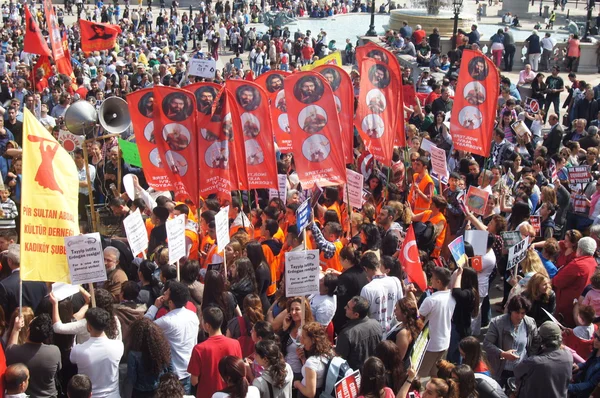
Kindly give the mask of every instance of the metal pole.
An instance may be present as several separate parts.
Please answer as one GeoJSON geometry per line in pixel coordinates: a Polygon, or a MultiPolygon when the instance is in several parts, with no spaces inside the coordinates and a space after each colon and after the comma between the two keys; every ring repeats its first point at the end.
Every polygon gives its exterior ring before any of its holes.
{"type": "Polygon", "coordinates": [[[366,36],[373,37],[377,36],[377,34],[375,30],[375,23],[374,19],[375,15],[374,13],[375,7],[375,0],[372,0],[371,12],[371,16],[369,29],[366,34],[366,36]]]}
{"type": "Polygon", "coordinates": [[[459,14],[455,9],[454,16],[453,36],[452,39],[452,50],[456,49],[458,42],[457,44],[458,18],[459,14]]]}
{"type": "Polygon", "coordinates": [[[590,27],[592,15],[592,8],[590,4],[590,0],[588,0],[587,5],[587,12],[585,30],[584,35],[582,39],[582,41],[586,42],[591,41],[588,36],[589,34],[590,27]]]}

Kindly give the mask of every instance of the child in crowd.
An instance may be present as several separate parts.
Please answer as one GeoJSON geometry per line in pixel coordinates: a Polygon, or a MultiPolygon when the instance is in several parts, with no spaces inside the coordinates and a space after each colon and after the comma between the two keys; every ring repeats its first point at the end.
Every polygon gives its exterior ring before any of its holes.
{"type": "Polygon", "coordinates": [[[10,197],[10,190],[6,189],[2,189],[0,192],[0,229],[16,229],[16,224],[15,220],[18,215],[18,209],[14,201],[10,197]]]}

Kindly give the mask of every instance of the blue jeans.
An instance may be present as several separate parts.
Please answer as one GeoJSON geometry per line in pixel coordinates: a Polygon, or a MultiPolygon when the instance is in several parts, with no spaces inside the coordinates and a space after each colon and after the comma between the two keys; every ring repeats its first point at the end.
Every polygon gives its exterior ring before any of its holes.
{"type": "Polygon", "coordinates": [[[451,323],[451,338],[449,347],[447,353],[447,360],[455,364],[459,364],[461,359],[459,350],[460,336],[458,332],[454,323],[451,323]]]}
{"type": "Polygon", "coordinates": [[[185,395],[187,395],[191,394],[192,390],[191,380],[191,376],[189,376],[183,379],[180,379],[180,382],[183,387],[185,391],[185,395]]]}

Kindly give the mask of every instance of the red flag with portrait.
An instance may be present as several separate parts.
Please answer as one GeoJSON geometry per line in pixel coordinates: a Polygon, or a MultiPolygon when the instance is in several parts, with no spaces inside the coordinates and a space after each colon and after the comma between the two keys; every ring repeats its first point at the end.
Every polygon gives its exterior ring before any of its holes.
{"type": "Polygon", "coordinates": [[[150,187],[158,191],[169,191],[173,189],[171,174],[163,165],[155,139],[154,128],[154,93],[152,88],[135,91],[127,95],[127,100],[129,112],[132,121],[132,125],[138,148],[144,174],[147,182],[150,187]]]}
{"type": "Polygon", "coordinates": [[[311,71],[307,71],[294,74],[285,79],[284,86],[293,144],[293,154],[297,172],[303,188],[310,189],[317,183],[320,187],[338,185],[346,183],[346,173],[340,121],[332,88],[321,74],[311,71]]]}
{"type": "Polygon", "coordinates": [[[273,136],[273,130],[268,98],[266,91],[256,83],[242,80],[228,80],[225,87],[231,97],[229,102],[232,106],[232,117],[236,155],[240,158],[245,159],[247,186],[243,189],[277,188],[278,177],[273,136]]]}
{"type": "Polygon", "coordinates": [[[499,95],[499,74],[498,70],[492,61],[479,51],[469,50],[464,50],[462,58],[450,121],[450,128],[455,150],[461,150],[486,157],[490,156],[492,135],[494,128],[497,104],[497,99],[499,95]]]}
{"type": "Polygon", "coordinates": [[[91,22],[83,19],[79,19],[81,35],[81,49],[86,53],[95,51],[108,50],[114,48],[119,34],[122,32],[120,26],[111,24],[91,22]]]}
{"type": "Polygon", "coordinates": [[[170,172],[176,199],[181,200],[190,199],[194,204],[198,204],[198,148],[196,128],[196,102],[193,94],[183,89],[160,86],[153,87],[154,95],[154,110],[153,114],[155,130],[155,138],[160,157],[161,165],[170,172]]]}
{"type": "Polygon", "coordinates": [[[38,25],[32,15],[27,4],[25,7],[26,31],[23,44],[23,51],[28,53],[48,56],[52,55],[50,49],[40,30],[38,25]]]}
{"type": "Polygon", "coordinates": [[[344,154],[345,163],[350,164],[354,162],[353,144],[354,142],[354,126],[353,122],[354,106],[354,95],[352,81],[348,73],[338,66],[334,65],[321,65],[313,69],[313,71],[321,74],[328,82],[333,91],[334,99],[341,124],[342,136],[342,146],[344,154]]]}
{"type": "Polygon", "coordinates": [[[57,18],[53,8],[51,0],[44,0],[44,6],[45,16],[47,21],[50,43],[51,44],[52,56],[57,67],[59,73],[72,77],[74,75],[70,58],[65,54],[65,50],[63,46],[63,40],[57,18]]]}
{"type": "Polygon", "coordinates": [[[273,125],[273,130],[276,143],[280,152],[285,153],[291,152],[292,148],[292,141],[289,124],[284,93],[283,88],[283,84],[285,77],[290,75],[290,72],[277,70],[273,70],[265,73],[256,78],[255,82],[262,87],[265,87],[269,98],[273,125]]]}

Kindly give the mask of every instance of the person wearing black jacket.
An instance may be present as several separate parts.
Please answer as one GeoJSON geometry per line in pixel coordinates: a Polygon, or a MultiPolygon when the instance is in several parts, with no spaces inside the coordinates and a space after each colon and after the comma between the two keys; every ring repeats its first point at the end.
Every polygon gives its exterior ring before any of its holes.
{"type": "Polygon", "coordinates": [[[458,364],[460,358],[459,347],[459,342],[465,337],[471,335],[471,318],[477,317],[479,310],[479,303],[480,299],[478,289],[478,282],[477,273],[471,267],[459,267],[453,274],[451,283],[452,289],[452,295],[456,301],[456,304],[453,315],[452,320],[451,341],[447,356],[448,360],[458,364]]]}
{"type": "Polygon", "coordinates": [[[546,147],[548,151],[547,155],[550,157],[558,153],[564,132],[563,127],[560,125],[558,116],[555,114],[551,114],[548,118],[549,123],[551,127],[549,133],[545,137],[543,141],[542,146],[546,147]]]}

